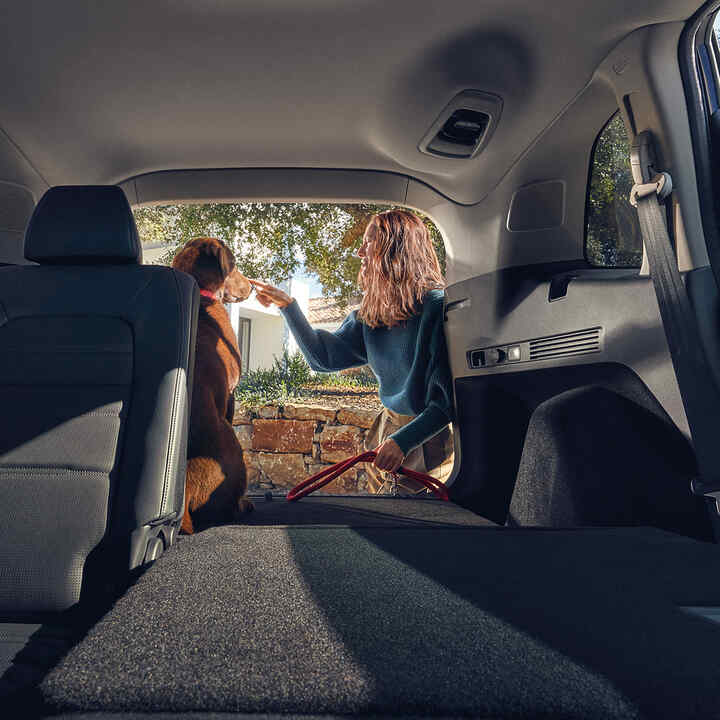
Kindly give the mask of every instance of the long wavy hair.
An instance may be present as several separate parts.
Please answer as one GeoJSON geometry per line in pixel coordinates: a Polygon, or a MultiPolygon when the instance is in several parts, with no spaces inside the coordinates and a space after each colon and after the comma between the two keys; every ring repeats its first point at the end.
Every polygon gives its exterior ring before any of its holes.
{"type": "Polygon", "coordinates": [[[405,210],[389,210],[373,216],[365,231],[364,238],[367,242],[366,257],[358,277],[358,284],[363,296],[357,315],[360,320],[372,328],[384,326],[389,328],[400,325],[417,312],[427,291],[434,289],[442,289],[445,285],[438,259],[427,228],[419,217],[405,210]]]}

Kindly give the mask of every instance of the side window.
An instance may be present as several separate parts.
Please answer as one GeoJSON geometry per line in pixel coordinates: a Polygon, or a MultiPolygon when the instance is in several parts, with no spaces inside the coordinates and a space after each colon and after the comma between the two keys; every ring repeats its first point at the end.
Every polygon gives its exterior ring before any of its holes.
{"type": "Polygon", "coordinates": [[[244,377],[250,370],[249,358],[250,352],[250,342],[251,320],[247,318],[240,317],[238,325],[238,345],[241,355],[241,372],[244,377]]]}
{"type": "Polygon", "coordinates": [[[625,128],[620,114],[616,113],[601,131],[595,143],[591,159],[586,214],[585,257],[591,265],[602,267],[641,267],[643,252],[642,240],[636,209],[630,205],[629,196],[633,183],[630,165],[630,148],[625,128]]]}

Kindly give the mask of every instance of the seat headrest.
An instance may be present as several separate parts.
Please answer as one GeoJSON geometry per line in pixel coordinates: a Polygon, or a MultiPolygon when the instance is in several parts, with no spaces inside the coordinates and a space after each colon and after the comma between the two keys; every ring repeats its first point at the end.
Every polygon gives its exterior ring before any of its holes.
{"type": "Polygon", "coordinates": [[[135,221],[125,194],[118,186],[56,186],[47,191],[36,206],[26,230],[24,252],[26,258],[41,264],[137,264],[142,262],[142,252],[135,221]]]}

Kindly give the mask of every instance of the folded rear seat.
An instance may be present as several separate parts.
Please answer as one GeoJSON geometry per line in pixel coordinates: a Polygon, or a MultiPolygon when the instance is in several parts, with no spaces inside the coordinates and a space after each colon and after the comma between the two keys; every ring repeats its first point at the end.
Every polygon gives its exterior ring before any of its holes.
{"type": "MultiPolygon", "coordinates": [[[[278,523],[286,503],[268,503],[268,524],[263,524],[263,502],[259,503],[254,526],[223,526],[181,539],[153,565],[39,687],[48,711],[68,717],[135,717],[134,713],[171,713],[173,717],[213,717],[202,713],[339,716],[344,715],[607,718],[666,717],[714,717],[720,714],[720,668],[716,662],[720,626],[683,611],[679,605],[720,605],[719,548],[650,528],[571,530],[507,529],[462,519],[463,512],[432,522],[433,501],[395,500],[410,503],[426,502],[411,523],[387,523],[387,516],[403,512],[386,504],[382,522],[374,523],[367,499],[364,508],[345,522],[297,525],[278,523]]],[[[291,510],[322,514],[312,504],[352,504],[352,500],[306,498],[291,510]]]]}

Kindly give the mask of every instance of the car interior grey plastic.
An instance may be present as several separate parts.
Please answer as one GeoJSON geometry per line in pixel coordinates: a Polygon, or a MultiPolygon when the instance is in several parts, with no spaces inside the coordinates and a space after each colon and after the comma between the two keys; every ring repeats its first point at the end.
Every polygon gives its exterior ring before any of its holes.
{"type": "Polygon", "coordinates": [[[446,331],[451,368],[454,378],[483,376],[489,373],[504,373],[599,362],[618,362],[633,370],[658,400],[681,431],[688,435],[687,422],[674,375],[651,281],[638,276],[637,270],[596,270],[580,264],[560,263],[512,268],[488,274],[450,286],[446,292],[448,306],[463,299],[467,304],[447,312],[446,331]],[[510,363],[472,370],[468,366],[467,351],[485,347],[509,346],[542,337],[578,331],[595,327],[602,328],[604,340],[600,352],[577,357],[561,357],[517,365],[510,363]],[[565,296],[555,302],[548,301],[554,277],[569,277],[565,296]]]}
{"type": "Polygon", "coordinates": [[[553,180],[548,180],[523,186],[514,193],[510,203],[507,221],[507,229],[512,232],[523,232],[556,228],[563,224],[565,213],[565,185],[563,181],[553,180]]]}
{"type": "Polygon", "coordinates": [[[25,229],[35,205],[35,200],[31,193],[24,187],[19,185],[0,181],[0,264],[32,264],[24,256],[24,237],[25,229]]]}
{"type": "Polygon", "coordinates": [[[433,0],[416,0],[411,7],[417,21],[407,22],[408,4],[373,1],[341,10],[318,3],[316,13],[289,0],[268,4],[220,3],[199,17],[196,5],[143,7],[143,32],[136,32],[135,17],[122,6],[98,4],[89,17],[82,5],[59,6],[38,0],[7,3],[0,33],[0,62],[4,92],[2,126],[12,142],[7,155],[19,165],[18,153],[49,186],[65,183],[116,183],[147,172],[175,169],[235,167],[309,167],[375,169],[412,175],[460,203],[478,202],[534,140],[585,87],[599,63],[624,37],[640,27],[682,22],[696,10],[697,0],[658,0],[630,8],[624,0],[606,0],[580,12],[574,3],[562,0],[551,19],[545,7],[517,0],[488,0],[481,8],[472,0],[456,0],[451,12],[439,13],[433,0]],[[503,98],[503,119],[484,151],[467,162],[419,153],[417,145],[438,114],[460,90],[475,88],[503,98]],[[272,46],[274,60],[261,72],[240,72],[266,56],[272,46]],[[177,88],[202,87],[202,101],[192,102],[177,88]],[[157,49],[159,37],[167,48],[183,48],[174,57],[157,49]],[[372,22],[373,51],[368,51],[368,22],[381,16],[383,22],[372,22]],[[33,28],[32,53],[28,53],[24,28],[33,28]],[[307,51],[317,47],[327,51],[317,59],[307,51]],[[572,18],[572,31],[554,18],[572,18]],[[368,108],[360,122],[357,109],[368,108]],[[112,47],[112,63],[106,61],[112,47]]]}
{"type": "Polygon", "coordinates": [[[460,93],[447,104],[418,145],[419,151],[432,155],[470,159],[480,153],[490,140],[501,118],[503,105],[502,98],[495,95],[477,90],[467,90],[460,93]],[[485,118],[485,125],[483,131],[471,147],[459,146],[442,138],[442,129],[454,113],[464,110],[470,110],[485,118]]]}

